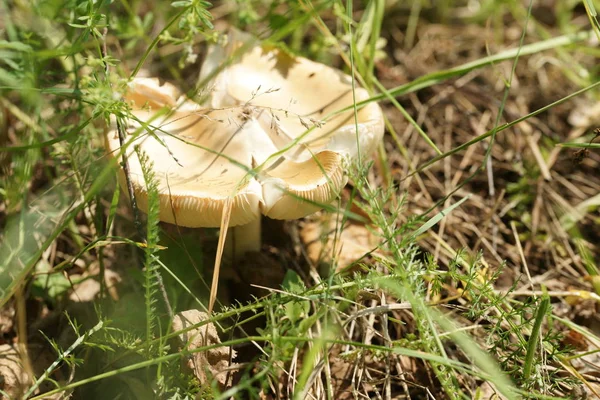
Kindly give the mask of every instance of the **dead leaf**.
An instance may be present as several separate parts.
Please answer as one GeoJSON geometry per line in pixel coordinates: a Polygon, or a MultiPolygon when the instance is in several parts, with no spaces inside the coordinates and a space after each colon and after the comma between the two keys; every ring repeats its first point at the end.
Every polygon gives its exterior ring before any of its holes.
{"type": "MultiPolygon", "coordinates": [[[[72,292],[69,296],[70,300],[76,302],[90,302],[94,300],[96,296],[100,291],[100,284],[97,280],[89,278],[90,279],[84,279],[79,283],[74,286],[74,290],[72,292]]],[[[71,276],[71,280],[75,281],[81,279],[79,276],[71,276]]]]}
{"type": "Polygon", "coordinates": [[[15,310],[12,304],[8,304],[1,308],[0,309],[0,334],[5,335],[13,331],[14,324],[15,310]]]}
{"type": "Polygon", "coordinates": [[[567,333],[563,338],[561,342],[562,345],[571,347],[579,351],[584,351],[588,349],[588,344],[583,334],[577,331],[570,329],[567,333]]]}
{"type": "Polygon", "coordinates": [[[340,400],[353,399],[352,382],[352,378],[355,367],[352,363],[347,362],[339,357],[332,357],[330,361],[331,377],[335,398],[340,400]]]}
{"type": "Polygon", "coordinates": [[[10,398],[17,398],[21,396],[25,387],[30,382],[22,364],[20,354],[16,348],[8,344],[0,345],[0,388],[10,396],[10,398]]]}
{"type": "MultiPolygon", "coordinates": [[[[73,282],[78,282],[73,285],[73,291],[70,293],[69,298],[72,302],[93,302],[98,296],[101,290],[101,286],[99,280],[99,272],[96,268],[92,268],[88,274],[80,275],[71,275],[69,279],[73,282]]],[[[117,286],[122,280],[121,276],[116,272],[105,268],[104,275],[105,288],[113,300],[118,301],[119,299],[119,294],[117,290],[117,286]]]]}
{"type": "Polygon", "coordinates": [[[589,101],[581,100],[576,108],[575,106],[568,117],[568,121],[571,126],[577,127],[586,128],[590,126],[595,125],[600,121],[600,103],[589,101]]]}
{"type": "MultiPolygon", "coordinates": [[[[194,375],[199,381],[201,385],[209,384],[215,378],[222,388],[231,386],[232,382],[231,369],[231,359],[235,358],[236,351],[227,346],[223,346],[204,351],[190,354],[185,360],[185,365],[194,375]]],[[[221,343],[214,324],[210,323],[200,327],[192,329],[181,334],[177,337],[179,349],[194,350],[202,347],[221,343]]],[[[172,326],[174,332],[180,331],[207,320],[209,316],[205,313],[197,310],[188,310],[177,314],[174,318],[172,326]]]]}

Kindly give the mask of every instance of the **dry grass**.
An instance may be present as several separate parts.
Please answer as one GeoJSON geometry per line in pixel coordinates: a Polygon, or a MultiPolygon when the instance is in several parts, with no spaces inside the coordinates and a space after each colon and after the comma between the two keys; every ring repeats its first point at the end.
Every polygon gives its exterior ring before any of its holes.
{"type": "MultiPolygon", "coordinates": [[[[214,317],[223,345],[238,352],[237,364],[222,372],[233,386],[207,388],[179,367],[185,350],[173,350],[167,307],[157,304],[155,338],[145,337],[143,257],[129,205],[124,196],[117,207],[113,183],[98,189],[92,185],[103,176],[96,164],[106,163],[99,138],[105,123],[82,99],[43,94],[37,105],[31,106],[25,88],[0,87],[0,147],[34,145],[63,135],[62,126],[93,120],[83,131],[81,142],[63,140],[35,151],[0,151],[0,168],[4,173],[0,205],[1,253],[15,258],[19,269],[0,271],[4,304],[0,316],[2,389],[15,394],[25,388],[37,396],[51,390],[78,398],[165,398],[172,396],[323,399],[499,398],[508,394],[486,367],[488,351],[519,391],[513,398],[600,398],[598,350],[600,346],[600,281],[597,264],[600,259],[600,154],[594,147],[586,150],[557,146],[566,142],[593,143],[600,118],[594,90],[533,116],[461,151],[452,151],[477,137],[566,97],[597,81],[595,38],[575,45],[520,56],[513,71],[513,59],[497,62],[396,98],[400,105],[381,101],[389,127],[373,168],[366,174],[355,173],[339,204],[343,210],[354,195],[350,211],[362,217],[341,234],[343,216],[321,213],[299,222],[267,222],[263,251],[221,271],[220,293],[214,317]],[[412,241],[411,236],[423,222],[467,197],[466,201],[412,241]],[[400,112],[401,105],[445,157],[428,166],[428,161],[441,156],[400,112]],[[381,188],[390,196],[379,215],[370,188],[381,188]],[[402,204],[398,217],[387,226],[376,218],[393,215],[395,204],[402,204]],[[50,233],[73,208],[73,217],[53,238],[50,233]],[[46,371],[52,373],[36,387],[31,385],[46,371]],[[32,228],[20,243],[24,225],[32,228]],[[22,267],[30,262],[31,269],[19,276],[22,267]],[[385,237],[391,225],[399,229],[385,237]]],[[[528,3],[482,1],[479,13],[462,4],[416,2],[409,8],[390,1],[381,26],[381,37],[386,40],[372,76],[363,77],[372,90],[376,79],[389,90],[422,77],[530,43],[590,28],[584,3],[572,7],[550,0],[534,4],[528,17],[528,3]]],[[[233,22],[257,34],[289,17],[291,27],[272,31],[271,40],[296,52],[342,67],[350,59],[339,2],[311,16],[312,2],[269,7],[259,2],[221,3],[211,9],[217,28],[233,22]],[[252,12],[271,17],[267,20],[252,17],[252,12]]],[[[217,233],[161,225],[160,257],[166,294],[176,312],[206,305],[217,233]]],[[[198,62],[178,68],[178,56],[186,46],[174,41],[161,45],[144,66],[152,73],[192,88],[198,62]]],[[[131,72],[152,39],[130,42],[119,28],[102,33],[107,51],[122,62],[113,74],[131,72]]],[[[55,55],[38,78],[53,89],[73,89],[74,81],[67,71],[69,62],[55,55]]],[[[26,6],[10,6],[10,18],[1,18],[0,33],[10,43],[14,26],[25,31],[26,6]]],[[[154,7],[134,2],[135,8],[113,11],[116,15],[146,15],[154,7]]],[[[153,29],[141,30],[154,39],[166,22],[158,11],[153,29]]],[[[189,43],[202,58],[206,38],[198,33],[189,43]]],[[[93,62],[77,71],[81,80],[95,70],[93,62]]],[[[95,53],[85,48],[75,50],[79,62],[95,53]]],[[[105,106],[101,91],[85,97],[105,106]]],[[[352,19],[360,21],[366,10],[357,5],[352,19]]]]}

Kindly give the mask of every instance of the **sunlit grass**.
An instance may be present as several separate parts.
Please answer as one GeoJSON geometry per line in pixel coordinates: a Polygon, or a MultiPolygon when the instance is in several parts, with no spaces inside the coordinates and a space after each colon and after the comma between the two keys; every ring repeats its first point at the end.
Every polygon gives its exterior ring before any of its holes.
{"type": "MultiPolygon", "coordinates": [[[[341,355],[352,361],[374,359],[387,367],[377,393],[390,393],[400,387],[392,360],[400,356],[419,361],[431,374],[435,392],[450,399],[471,398],[471,386],[488,382],[506,398],[552,398],[566,384],[558,374],[547,374],[546,366],[561,367],[575,380],[585,381],[568,364],[578,356],[559,350],[562,337],[556,325],[576,331],[598,345],[600,340],[590,331],[554,314],[550,300],[561,295],[551,292],[525,297],[512,294],[516,287],[501,293],[494,288],[500,272],[491,271],[481,254],[470,254],[441,240],[454,260],[444,267],[418,247],[442,221],[474,200],[472,195],[455,197],[474,177],[486,173],[496,137],[578,97],[592,93],[600,84],[582,64],[567,65],[573,51],[591,50],[587,43],[598,34],[597,16],[592,1],[583,1],[593,29],[579,30],[563,21],[562,34],[552,36],[534,19],[528,6],[513,1],[498,13],[493,1],[482,1],[472,23],[480,23],[511,15],[522,29],[520,39],[502,51],[422,75],[406,83],[390,86],[379,76],[379,57],[389,57],[380,43],[394,6],[408,12],[403,42],[407,50],[414,46],[423,12],[438,12],[440,22],[466,11],[464,6],[442,1],[438,10],[430,10],[426,2],[415,1],[409,9],[397,2],[370,1],[360,10],[354,1],[300,1],[269,7],[265,2],[243,1],[213,5],[197,0],[150,4],[134,1],[109,4],[93,1],[48,3],[35,9],[26,3],[13,4],[0,0],[3,26],[0,32],[0,155],[3,232],[0,237],[0,304],[24,301],[32,276],[57,277],[64,285],[71,269],[95,266],[102,290],[93,305],[95,320],[73,321],[70,343],[51,342],[56,361],[30,381],[24,392],[32,400],[60,392],[103,398],[95,382],[109,382],[132,398],[151,392],[159,398],[190,398],[201,392],[216,398],[254,398],[285,381],[291,397],[301,399],[320,392],[323,398],[335,398],[329,360],[341,355]],[[114,179],[127,145],[115,158],[104,155],[103,135],[116,120],[131,118],[130,111],[119,94],[128,79],[144,72],[178,82],[191,96],[201,96],[196,69],[205,47],[219,38],[213,20],[234,22],[272,46],[336,63],[351,76],[353,85],[369,89],[370,99],[351,105],[355,115],[367,102],[385,102],[389,142],[381,148],[371,171],[364,165],[347,166],[352,186],[350,197],[322,207],[339,216],[333,247],[350,219],[360,221],[379,237],[379,245],[357,262],[356,274],[336,273],[335,258],[326,275],[313,273],[307,282],[290,269],[285,281],[266,296],[244,303],[221,304],[214,296],[209,299],[203,249],[189,249],[185,235],[159,232],[157,196],[152,197],[141,234],[135,230],[125,197],[114,179]],[[501,62],[512,62],[492,129],[450,149],[437,142],[406,106],[405,97],[449,82],[475,71],[497,68],[501,62]],[[395,126],[389,119],[392,115],[414,129],[432,157],[412,162],[402,179],[407,181],[469,148],[487,143],[485,156],[474,169],[420,214],[401,219],[407,208],[406,195],[392,179],[392,159],[410,155],[395,126]],[[512,120],[506,119],[503,109],[515,91],[516,66],[524,57],[554,52],[563,64],[562,74],[578,89],[512,120]],[[180,368],[181,361],[196,353],[223,346],[255,349],[258,362],[244,361],[235,386],[202,388],[180,368]],[[182,351],[172,345],[174,337],[210,323],[219,326],[222,342],[182,351]],[[183,311],[182,304],[213,311],[209,319],[175,333],[169,328],[173,312],[183,311]],[[111,298],[104,277],[106,259],[116,260],[126,277],[120,299],[111,298]],[[354,336],[348,331],[361,318],[377,321],[377,331],[354,336]],[[390,311],[390,299],[411,314],[400,322],[390,311]],[[452,314],[441,305],[461,299],[466,309],[452,314]],[[414,340],[389,335],[408,325],[414,332],[414,340]],[[68,380],[54,380],[58,369],[74,373],[68,380]],[[447,288],[461,289],[456,298],[443,298],[447,288]],[[259,331],[244,331],[259,319],[263,320],[259,331]],[[163,245],[166,241],[181,244],[174,252],[163,245]],[[44,383],[49,387],[45,394],[37,391],[44,383]]],[[[559,217],[592,277],[597,275],[589,245],[571,229],[599,206],[597,198],[559,217]]],[[[68,301],[69,286],[57,293],[50,278],[33,285],[57,306],[68,301]]],[[[557,144],[585,152],[600,148],[594,135],[557,144]]],[[[147,186],[154,187],[151,165],[160,161],[141,158],[147,186]]],[[[302,136],[280,152],[298,144],[302,136]]]]}

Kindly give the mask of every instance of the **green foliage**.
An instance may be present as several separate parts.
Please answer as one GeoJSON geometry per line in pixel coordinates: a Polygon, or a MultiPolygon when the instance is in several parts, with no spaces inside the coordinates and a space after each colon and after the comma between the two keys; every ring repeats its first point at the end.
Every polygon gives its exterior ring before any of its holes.
{"type": "Polygon", "coordinates": [[[179,68],[183,68],[188,64],[194,64],[197,58],[197,51],[193,48],[198,35],[202,35],[209,39],[215,39],[215,35],[206,32],[214,28],[211,22],[212,16],[208,10],[211,6],[210,2],[202,0],[178,0],[172,2],[171,5],[174,9],[180,10],[177,16],[178,22],[177,30],[178,34],[173,36],[167,29],[163,32],[160,38],[163,43],[170,43],[176,45],[183,45],[183,53],[179,60],[179,68]]]}
{"type": "MultiPolygon", "coordinates": [[[[176,310],[201,306],[207,295],[202,280],[204,251],[194,233],[168,236],[159,230],[158,190],[150,159],[138,150],[148,197],[148,210],[143,238],[136,238],[118,203],[121,189],[112,182],[117,162],[106,161],[101,138],[108,126],[131,117],[129,107],[120,99],[129,78],[146,68],[166,79],[193,80],[197,74],[185,69],[196,63],[204,42],[216,40],[209,1],[197,0],[158,2],[91,0],[51,0],[32,4],[0,0],[0,136],[5,133],[10,114],[11,147],[0,137],[0,193],[6,212],[0,246],[0,296],[5,304],[19,287],[57,309],[72,285],[80,282],[67,279],[64,271],[74,268],[105,270],[107,264],[127,272],[127,281],[118,301],[111,301],[104,286],[93,311],[98,320],[82,326],[68,317],[74,340],[64,344],[52,337],[46,338],[57,358],[27,390],[31,396],[43,382],[50,382],[55,393],[74,391],[76,396],[174,399],[243,397],[256,398],[290,378],[287,367],[294,360],[302,384],[330,358],[334,346],[345,349],[339,358],[358,363],[368,358],[383,362],[401,353],[432,369],[432,380],[448,398],[467,398],[466,384],[457,379],[457,374],[475,384],[490,380],[507,399],[518,395],[540,398],[570,382],[550,368],[560,364],[569,350],[562,345],[563,336],[548,297],[527,298],[513,296],[516,285],[500,294],[494,287],[503,269],[488,270],[481,255],[458,250],[446,269],[418,247],[447,215],[472,201],[468,196],[401,223],[406,199],[389,178],[381,188],[373,185],[366,167],[348,167],[353,187],[352,202],[362,210],[372,232],[382,240],[372,263],[361,260],[356,274],[335,273],[306,282],[289,268],[280,290],[245,304],[226,305],[210,318],[218,325],[225,345],[257,347],[255,362],[246,363],[235,386],[222,392],[216,386],[199,388],[197,380],[181,371],[182,359],[191,355],[174,348],[167,315],[162,308],[161,274],[165,274],[165,292],[176,310]],[[411,316],[402,320],[385,311],[372,310],[371,303],[383,298],[410,306],[411,316]],[[364,344],[363,319],[372,315],[376,325],[404,335],[388,339],[380,334],[364,344]],[[436,302],[453,292],[452,315],[442,314],[436,302]],[[53,375],[61,368],[74,373],[72,381],[55,382],[53,375]],[[58,249],[67,255],[58,264],[48,263],[46,254],[58,249]],[[478,333],[462,332],[461,321],[478,326],[478,333]],[[240,331],[262,319],[256,334],[240,331]],[[169,248],[161,252],[159,243],[169,248]]],[[[571,80],[588,84],[576,92],[508,123],[502,124],[458,147],[442,152],[397,98],[521,56],[582,43],[593,35],[571,29],[577,5],[585,5],[594,29],[599,30],[593,1],[557,2],[558,23],[564,35],[530,43],[444,70],[437,70],[389,89],[380,82],[378,68],[393,61],[382,37],[390,2],[378,0],[360,3],[349,1],[235,1],[236,11],[225,16],[236,25],[256,34],[273,46],[347,69],[357,83],[372,91],[372,98],[354,106],[356,112],[368,101],[389,101],[391,111],[403,116],[437,155],[409,172],[412,176],[429,166],[595,88],[594,72],[571,80]]],[[[540,171],[533,162],[513,169],[523,172],[506,192],[518,205],[508,214],[528,226],[540,171]]],[[[493,15],[495,3],[482,0],[480,10],[470,18],[475,22],[509,15],[530,19],[518,2],[503,2],[497,16],[493,15]]],[[[583,240],[577,242],[588,272],[595,273],[594,261],[583,240]]],[[[600,145],[587,138],[561,145],[594,151],[600,145]]],[[[453,6],[448,0],[431,12],[450,19],[453,6]]],[[[408,19],[418,21],[418,9],[432,2],[413,2],[408,19]]],[[[320,205],[343,215],[341,228],[353,214],[330,205],[320,205]]],[[[597,210],[597,202],[583,204],[586,214],[597,210]]],[[[409,25],[403,35],[414,38],[416,25],[409,25]]],[[[302,397],[304,388],[298,383],[294,396],[302,397]]]]}
{"type": "Polygon", "coordinates": [[[160,207],[158,188],[152,166],[153,165],[148,158],[140,149],[136,149],[136,153],[139,159],[142,170],[144,180],[146,185],[147,201],[146,241],[143,247],[145,255],[144,272],[145,305],[146,321],[146,339],[148,342],[153,339],[156,327],[156,303],[158,302],[159,282],[157,277],[158,273],[158,265],[156,262],[156,254],[158,250],[159,231],[158,227],[160,207]]]}
{"type": "Polygon", "coordinates": [[[36,276],[32,283],[32,294],[45,299],[46,301],[53,302],[57,301],[62,298],[65,293],[72,288],[72,285],[80,282],[72,282],[60,272],[52,272],[50,266],[44,261],[40,261],[36,267],[36,276]]]}
{"type": "MultiPolygon", "coordinates": [[[[298,301],[293,301],[289,303],[285,304],[286,316],[293,325],[300,323],[303,320],[309,316],[310,304],[308,301],[299,299],[298,301]]],[[[285,291],[292,294],[296,294],[300,296],[306,289],[306,288],[299,275],[292,270],[287,270],[282,286],[285,291]]]]}

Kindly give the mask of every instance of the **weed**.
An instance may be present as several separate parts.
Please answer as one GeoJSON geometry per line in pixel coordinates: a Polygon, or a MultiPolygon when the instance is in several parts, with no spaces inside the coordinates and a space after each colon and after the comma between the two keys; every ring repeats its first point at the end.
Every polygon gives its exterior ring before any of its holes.
{"type": "MultiPolygon", "coordinates": [[[[598,131],[569,125],[568,111],[575,99],[592,110],[597,83],[595,39],[600,27],[592,0],[557,2],[554,8],[532,2],[427,2],[311,0],[209,2],[198,0],[166,2],[67,0],[28,3],[0,0],[0,246],[1,352],[17,349],[24,382],[2,389],[7,397],[38,399],[55,394],[84,398],[373,398],[491,398],[496,393],[506,398],[564,398],[583,389],[598,396],[597,370],[598,234],[598,131]],[[151,166],[163,160],[149,158],[135,145],[154,133],[151,123],[133,131],[127,127],[135,118],[123,96],[132,77],[145,74],[172,81],[197,100],[211,91],[198,80],[197,66],[208,45],[225,40],[222,25],[232,23],[293,58],[298,54],[339,67],[349,74],[353,87],[367,88],[371,97],[317,120],[298,117],[308,132],[346,110],[356,118],[365,104],[379,101],[384,107],[388,133],[373,162],[361,153],[362,164],[345,166],[351,184],[333,204],[321,204],[331,218],[314,217],[270,230],[261,254],[222,271],[219,298],[210,297],[207,281],[216,245],[216,231],[167,227],[159,222],[158,186],[151,166]],[[233,385],[202,384],[182,366],[195,355],[219,347],[240,354],[225,373],[235,377],[233,385]],[[132,185],[119,186],[113,176],[134,152],[140,161],[148,199],[148,213],[136,215],[132,185]],[[338,254],[352,246],[341,233],[352,225],[376,238],[374,246],[343,269],[338,268],[338,254]],[[179,349],[173,339],[211,324],[217,325],[222,343],[179,349]],[[203,309],[217,300],[210,318],[174,333],[170,326],[174,315],[188,308],[203,309]],[[300,230],[317,223],[325,269],[306,253],[300,230]],[[109,158],[102,139],[110,130],[122,135],[122,150],[109,158]]],[[[300,142],[300,137],[273,158],[300,142]]]]}

